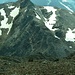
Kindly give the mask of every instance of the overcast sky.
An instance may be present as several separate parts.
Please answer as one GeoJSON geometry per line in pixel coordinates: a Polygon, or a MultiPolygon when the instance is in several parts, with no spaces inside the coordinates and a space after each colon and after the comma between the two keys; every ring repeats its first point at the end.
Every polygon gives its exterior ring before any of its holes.
{"type": "Polygon", "coordinates": [[[41,5],[47,5],[52,1],[50,0],[31,0],[34,4],[41,5]]]}
{"type": "Polygon", "coordinates": [[[18,1],[16,0],[0,0],[0,3],[11,2],[18,1]]]}
{"type": "MultiPolygon", "coordinates": [[[[52,1],[50,0],[31,0],[34,4],[38,4],[38,6],[41,2],[41,5],[50,3],[52,1]]],[[[0,3],[11,2],[18,1],[16,0],[0,0],[0,3]]],[[[65,2],[67,2],[65,1],[72,3],[74,3],[75,0],[61,0],[65,2]]]]}

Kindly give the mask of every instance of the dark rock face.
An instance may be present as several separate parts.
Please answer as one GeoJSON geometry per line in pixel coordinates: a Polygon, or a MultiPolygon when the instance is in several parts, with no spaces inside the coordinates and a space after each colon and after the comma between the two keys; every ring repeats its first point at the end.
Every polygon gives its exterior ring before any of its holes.
{"type": "MultiPolygon", "coordinates": [[[[57,13],[58,17],[57,15],[57,21],[53,28],[59,28],[59,30],[57,30],[54,32],[48,29],[45,25],[44,21],[45,21],[44,17],[46,18],[50,18],[45,15],[51,16],[53,14],[51,10],[51,12],[47,12],[47,10],[42,7],[36,6],[32,4],[29,0],[27,1],[28,0],[23,0],[16,3],[19,5],[20,5],[20,11],[19,13],[15,18],[13,22],[13,25],[10,32],[7,36],[8,37],[3,36],[5,37],[3,41],[3,43],[0,43],[1,47],[0,45],[0,55],[11,56],[21,56],[28,57],[33,56],[34,58],[38,58],[53,59],[65,57],[69,55],[71,52],[72,54],[75,49],[74,44],[75,46],[74,42],[69,42],[71,41],[67,42],[65,39],[65,35],[68,28],[69,27],[71,27],[71,30],[74,26],[75,28],[74,23],[75,25],[74,19],[71,20],[72,22],[71,21],[70,23],[70,19],[75,17],[75,15],[74,14],[70,14],[68,11],[57,9],[56,15],[57,13]],[[37,18],[36,15],[37,14],[39,15],[41,19],[37,18]],[[59,38],[57,38],[53,35],[55,35],[59,38]],[[69,46],[72,46],[72,48],[69,48],[69,46]],[[69,22],[65,21],[68,20],[69,22]],[[72,23],[72,26],[70,26],[71,24],[72,23]]],[[[0,36],[0,37],[4,38],[1,36],[0,36]]]]}

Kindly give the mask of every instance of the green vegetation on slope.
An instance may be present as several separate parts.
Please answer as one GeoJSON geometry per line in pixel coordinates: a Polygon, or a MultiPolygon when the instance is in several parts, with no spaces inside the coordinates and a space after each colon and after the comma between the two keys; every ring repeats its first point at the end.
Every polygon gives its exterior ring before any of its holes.
{"type": "Polygon", "coordinates": [[[27,60],[22,59],[24,58],[12,57],[0,57],[0,75],[75,75],[75,57],[73,57],[70,59],[62,59],[58,61],[59,60],[54,61],[44,60],[29,60],[31,59],[27,60]]]}

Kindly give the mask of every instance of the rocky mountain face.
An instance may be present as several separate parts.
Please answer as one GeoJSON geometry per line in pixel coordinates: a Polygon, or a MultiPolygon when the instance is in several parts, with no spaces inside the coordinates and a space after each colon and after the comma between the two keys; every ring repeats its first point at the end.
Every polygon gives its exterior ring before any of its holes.
{"type": "Polygon", "coordinates": [[[55,59],[59,58],[66,57],[72,53],[74,53],[75,51],[75,14],[72,12],[67,11],[62,9],[54,8],[56,7],[46,6],[37,6],[30,2],[32,1],[29,0],[20,0],[14,3],[1,4],[0,7],[0,55],[9,56],[16,56],[31,57],[39,59],[55,59]]]}

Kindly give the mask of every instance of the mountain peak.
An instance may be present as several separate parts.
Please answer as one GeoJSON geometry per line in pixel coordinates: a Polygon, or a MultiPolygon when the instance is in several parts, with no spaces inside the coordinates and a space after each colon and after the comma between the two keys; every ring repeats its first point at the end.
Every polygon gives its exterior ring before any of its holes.
{"type": "Polygon", "coordinates": [[[34,4],[29,0],[19,0],[20,6],[20,8],[24,8],[24,7],[32,5],[31,6],[34,4]]]}
{"type": "Polygon", "coordinates": [[[2,5],[1,4],[0,11],[0,32],[2,32],[2,35],[0,35],[0,55],[11,56],[21,56],[28,57],[32,55],[33,56],[37,58],[49,59],[53,59],[65,57],[69,55],[69,54],[74,52],[75,48],[74,44],[75,46],[74,40],[75,42],[74,35],[75,21],[75,17],[74,13],[73,13],[69,11],[64,10],[57,8],[55,8],[51,6],[37,6],[33,4],[30,0],[20,0],[20,2],[18,1],[14,3],[10,3],[2,5]],[[72,34],[72,37],[68,37],[70,33],[71,36],[72,34]],[[10,28],[10,32],[8,33],[9,28],[10,28]]]}

